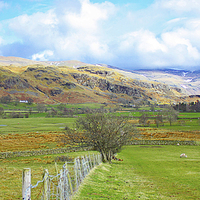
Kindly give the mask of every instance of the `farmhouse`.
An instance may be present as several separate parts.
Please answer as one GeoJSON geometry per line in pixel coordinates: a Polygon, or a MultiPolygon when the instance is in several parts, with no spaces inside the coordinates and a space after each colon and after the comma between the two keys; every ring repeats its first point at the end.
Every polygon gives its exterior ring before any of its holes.
{"type": "Polygon", "coordinates": [[[26,100],[21,100],[18,102],[23,103],[28,103],[28,101],[26,100]]]}

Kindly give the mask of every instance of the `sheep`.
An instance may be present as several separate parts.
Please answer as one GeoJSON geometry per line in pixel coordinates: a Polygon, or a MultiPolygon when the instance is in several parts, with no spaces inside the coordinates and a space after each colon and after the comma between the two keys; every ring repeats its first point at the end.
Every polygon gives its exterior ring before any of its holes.
{"type": "Polygon", "coordinates": [[[187,158],[187,155],[184,153],[183,152],[180,156],[180,158],[184,158],[183,157],[187,158]]]}

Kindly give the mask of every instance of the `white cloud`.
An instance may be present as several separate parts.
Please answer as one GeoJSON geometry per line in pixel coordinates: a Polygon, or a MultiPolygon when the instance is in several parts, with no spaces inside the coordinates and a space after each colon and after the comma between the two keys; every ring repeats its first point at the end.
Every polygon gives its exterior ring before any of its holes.
{"type": "Polygon", "coordinates": [[[108,17],[110,13],[114,7],[113,4],[112,4],[108,2],[101,4],[93,4],[91,3],[87,0],[82,0],[82,4],[81,11],[80,13],[68,13],[65,17],[66,20],[72,28],[86,32],[94,32],[98,31],[99,25],[99,21],[108,19],[108,17]]]}
{"type": "Polygon", "coordinates": [[[168,21],[167,24],[169,24],[180,23],[182,21],[188,19],[185,17],[181,18],[176,18],[168,21]]]}
{"type": "Polygon", "coordinates": [[[161,51],[166,52],[166,49],[164,45],[160,43],[153,33],[147,30],[142,30],[134,32],[125,35],[121,38],[123,38],[120,47],[120,49],[127,49],[129,50],[133,48],[142,53],[149,53],[147,52],[153,53],[157,51],[161,51]]]}
{"type": "Polygon", "coordinates": [[[137,61],[132,61],[132,65],[138,65],[141,67],[161,67],[178,66],[183,68],[187,68],[189,66],[199,66],[200,60],[200,46],[193,44],[190,40],[193,36],[200,37],[199,33],[200,29],[195,35],[193,31],[189,31],[183,28],[179,29],[169,32],[162,33],[160,37],[156,37],[155,34],[147,30],[142,30],[130,33],[123,36],[120,44],[119,49],[118,55],[123,55],[121,56],[125,58],[123,62],[130,66],[127,61],[132,59],[136,57],[137,61]]]}
{"type": "Polygon", "coordinates": [[[30,16],[26,15],[22,15],[10,20],[8,20],[9,22],[9,27],[13,32],[14,30],[15,34],[25,42],[28,41],[32,42],[34,46],[34,44],[41,46],[45,46],[52,40],[55,33],[55,28],[58,22],[56,16],[51,9],[48,12],[44,13],[39,12],[34,14],[30,16]]]}
{"type": "MultiPolygon", "coordinates": [[[[192,1],[193,5],[190,0],[158,0],[146,9],[135,11],[128,10],[128,7],[117,7],[113,4],[107,1],[103,3],[92,3],[88,0],[58,0],[55,8],[43,13],[39,12],[29,15],[24,14],[0,24],[7,34],[12,33],[10,38],[13,36],[20,45],[16,44],[7,48],[7,52],[14,47],[20,46],[20,49],[27,48],[26,55],[35,60],[65,60],[76,59],[84,62],[97,63],[105,63],[127,68],[141,67],[146,68],[151,67],[180,66],[183,68],[200,66],[200,18],[194,14],[198,12],[197,6],[200,5],[200,0],[192,1]],[[6,29],[3,27],[7,22],[6,29]]],[[[11,44],[7,41],[7,45],[11,44]]],[[[4,37],[1,35],[3,41],[4,37]]]]}
{"type": "MultiPolygon", "coordinates": [[[[63,4],[64,8],[58,7],[63,10],[49,10],[48,12],[44,13],[39,12],[29,16],[27,15],[22,15],[15,18],[9,21],[9,26],[10,30],[14,31],[17,36],[22,39],[23,43],[29,44],[39,50],[40,52],[46,49],[51,49],[54,53],[54,59],[58,60],[69,59],[76,59],[85,60],[86,58],[90,58],[90,60],[100,60],[107,57],[112,57],[109,52],[109,48],[107,44],[103,41],[102,32],[102,22],[107,20],[111,14],[115,12],[115,6],[111,3],[107,2],[100,4],[93,4],[86,0],[80,0],[81,9],[73,9],[67,10],[69,4],[63,4]]],[[[39,59],[43,58],[42,54],[37,52],[31,57],[39,59]]],[[[74,4],[72,4],[68,1],[73,8],[74,4]]]]}
{"type": "MultiPolygon", "coordinates": [[[[178,49],[182,48],[186,50],[187,50],[187,54],[190,58],[195,60],[200,58],[200,55],[196,47],[193,47],[189,39],[186,39],[186,37],[183,37],[183,36],[186,31],[184,30],[179,30],[176,32],[164,33],[162,36],[162,38],[164,42],[169,48],[173,49],[180,48],[178,49]]],[[[184,54],[183,56],[185,56],[184,54]]]]}
{"type": "Polygon", "coordinates": [[[53,51],[49,50],[45,50],[45,51],[32,55],[32,60],[41,61],[47,61],[54,55],[53,51]]]}
{"type": "Polygon", "coordinates": [[[200,4],[200,0],[162,0],[160,1],[160,0],[156,2],[159,3],[164,9],[168,9],[178,12],[192,12],[190,11],[194,12],[194,11],[199,13],[200,12],[199,10],[200,4]]]}

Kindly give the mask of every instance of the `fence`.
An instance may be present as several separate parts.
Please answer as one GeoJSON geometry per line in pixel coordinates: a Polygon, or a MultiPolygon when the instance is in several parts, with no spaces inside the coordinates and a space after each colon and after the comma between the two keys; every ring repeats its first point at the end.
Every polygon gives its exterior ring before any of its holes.
{"type": "Polygon", "coordinates": [[[57,175],[53,176],[49,174],[47,169],[44,170],[43,178],[40,182],[39,180],[35,186],[31,185],[31,169],[25,169],[23,170],[22,179],[22,199],[25,200],[37,199],[46,200],[69,200],[78,189],[80,185],[83,181],[86,176],[90,171],[93,168],[97,165],[99,165],[102,161],[101,155],[100,154],[94,155],[95,154],[92,155],[84,156],[74,159],[74,162],[66,162],[63,166],[59,173],[58,172],[57,164],[55,162],[55,166],[57,174],[57,175]],[[31,196],[31,192],[34,188],[34,190],[38,189],[35,196],[33,197],[31,196]]]}

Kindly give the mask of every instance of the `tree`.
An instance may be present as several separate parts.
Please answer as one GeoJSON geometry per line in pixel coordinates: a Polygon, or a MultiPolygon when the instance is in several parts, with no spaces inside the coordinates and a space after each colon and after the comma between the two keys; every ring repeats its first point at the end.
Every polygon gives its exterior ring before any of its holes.
{"type": "Polygon", "coordinates": [[[158,129],[160,123],[163,123],[163,118],[162,113],[158,113],[156,117],[155,118],[155,123],[158,129]]]}
{"type": "Polygon", "coordinates": [[[66,107],[66,105],[62,103],[57,106],[58,110],[63,111],[66,107]]]}
{"type": "Polygon", "coordinates": [[[28,104],[31,105],[34,101],[32,98],[28,98],[28,104]]]}
{"type": "Polygon", "coordinates": [[[0,98],[0,102],[3,103],[8,104],[6,103],[10,103],[11,99],[12,98],[8,95],[6,96],[4,96],[0,98]]]}
{"type": "Polygon", "coordinates": [[[139,119],[139,123],[142,124],[144,125],[142,126],[144,126],[148,125],[148,122],[147,122],[149,118],[149,115],[147,113],[143,113],[140,117],[139,119]]]}
{"type": "Polygon", "coordinates": [[[136,137],[135,129],[128,121],[128,117],[118,116],[114,116],[113,114],[98,113],[88,114],[84,117],[80,117],[76,119],[75,130],[68,127],[65,128],[66,132],[65,133],[65,138],[68,142],[78,144],[85,146],[90,146],[96,148],[101,154],[104,162],[108,161],[111,162],[112,156],[119,151],[122,147],[124,145],[134,137],[136,137]]]}
{"type": "Polygon", "coordinates": [[[37,109],[39,113],[44,111],[45,109],[45,105],[43,104],[37,104],[37,109]]]}
{"type": "Polygon", "coordinates": [[[178,116],[178,111],[174,110],[174,108],[172,107],[168,107],[167,111],[166,112],[166,117],[170,124],[171,127],[172,123],[176,121],[178,116]]]}
{"type": "Polygon", "coordinates": [[[4,110],[1,106],[0,108],[0,115],[3,119],[4,111],[4,110]]]}

